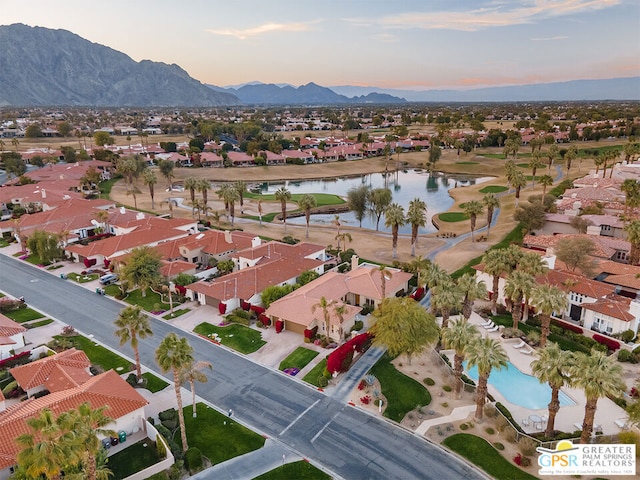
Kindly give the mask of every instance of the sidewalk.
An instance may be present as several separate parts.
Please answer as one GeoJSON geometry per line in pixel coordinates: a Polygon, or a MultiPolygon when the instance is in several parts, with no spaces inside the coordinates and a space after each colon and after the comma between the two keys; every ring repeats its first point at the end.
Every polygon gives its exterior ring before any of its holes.
{"type": "Polygon", "coordinates": [[[347,402],[352,391],[377,361],[381,358],[385,351],[383,348],[373,347],[367,350],[343,376],[336,387],[330,387],[325,390],[328,396],[340,401],[347,402]]]}

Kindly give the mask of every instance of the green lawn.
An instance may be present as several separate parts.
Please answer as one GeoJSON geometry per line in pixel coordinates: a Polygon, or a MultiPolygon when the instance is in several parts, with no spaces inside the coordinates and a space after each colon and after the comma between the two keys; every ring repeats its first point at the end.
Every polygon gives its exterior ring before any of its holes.
{"type": "MultiPolygon", "coordinates": [[[[338,205],[346,203],[340,196],[334,194],[320,193],[310,193],[315,199],[318,207],[330,205],[338,205]]],[[[255,194],[247,191],[244,195],[245,198],[257,199],[266,201],[279,202],[275,197],[275,194],[255,194]]],[[[297,203],[304,194],[296,193],[297,194],[292,194],[290,202],[297,203]]]]}
{"type": "Polygon", "coordinates": [[[319,388],[318,382],[318,378],[322,375],[325,370],[327,366],[327,360],[323,359],[314,367],[303,377],[303,381],[304,381],[319,388]]]}
{"type": "Polygon", "coordinates": [[[425,406],[431,404],[431,396],[427,389],[418,382],[398,371],[391,362],[391,358],[386,353],[373,367],[370,372],[379,380],[382,390],[382,394],[386,397],[388,404],[383,415],[399,423],[408,412],[414,409],[418,406],[425,406]]]}
{"type": "MultiPolygon", "coordinates": [[[[142,296],[140,288],[135,290],[129,291],[127,297],[122,300],[132,305],[139,305],[144,310],[150,312],[154,311],[167,310],[170,308],[170,304],[161,302],[161,295],[148,289],[145,297],[142,296]]],[[[104,288],[106,295],[115,296],[120,293],[120,288],[116,285],[109,285],[104,288]]],[[[174,307],[176,307],[176,302],[174,302],[174,307]]]]}
{"type": "Polygon", "coordinates": [[[42,261],[40,257],[39,257],[34,254],[30,254],[25,260],[27,262],[37,266],[42,265],[50,265],[50,261],[46,263],[42,261]]]}
{"type": "Polygon", "coordinates": [[[279,370],[284,370],[287,368],[295,368],[302,369],[318,355],[318,352],[302,347],[298,347],[282,361],[279,366],[279,370]]]}
{"type": "Polygon", "coordinates": [[[146,379],[147,383],[145,388],[151,392],[156,393],[166,388],[170,384],[149,372],[147,372],[142,374],[142,377],[146,379]]]}
{"type": "Polygon", "coordinates": [[[210,334],[217,333],[222,344],[239,352],[245,354],[253,353],[266,344],[260,332],[252,329],[243,325],[233,324],[223,327],[213,326],[205,321],[194,328],[194,332],[208,337],[210,334]]]}
{"type": "Polygon", "coordinates": [[[455,163],[458,165],[475,165],[479,164],[479,162],[469,161],[460,161],[455,163]]]}
{"type": "Polygon", "coordinates": [[[463,212],[445,212],[438,215],[439,219],[444,222],[458,222],[468,220],[469,216],[463,212]]]}
{"type": "MultiPolygon", "coordinates": [[[[183,407],[186,430],[189,447],[197,447],[214,465],[258,449],[264,446],[265,438],[232,420],[227,416],[199,402],[196,407],[197,413],[197,418],[192,418],[192,406],[183,407]]],[[[175,439],[180,445],[180,435],[176,434],[175,439]]]]}
{"type": "Polygon", "coordinates": [[[8,246],[9,244],[7,240],[5,238],[1,237],[0,238],[0,248],[3,248],[8,246]]]}
{"type": "Polygon", "coordinates": [[[144,439],[109,457],[107,466],[114,474],[111,478],[115,480],[123,479],[154,464],[159,462],[160,460],[155,443],[149,439],[144,439]]]}
{"type": "Polygon", "coordinates": [[[168,319],[166,320],[176,318],[189,312],[190,311],[189,307],[184,309],[180,309],[176,310],[174,308],[173,314],[169,313],[168,313],[161,318],[168,319]]]}
{"type": "Polygon", "coordinates": [[[299,461],[286,464],[279,467],[255,478],[252,480],[280,480],[285,479],[308,480],[331,480],[331,476],[328,475],[315,467],[306,461],[299,461]]]}
{"type": "Polygon", "coordinates": [[[74,272],[67,274],[68,278],[75,281],[79,283],[86,283],[90,281],[96,280],[99,278],[99,274],[95,273],[90,274],[86,275],[81,275],[74,272]]]}
{"type": "Polygon", "coordinates": [[[79,335],[67,337],[59,336],[53,337],[59,340],[70,340],[74,347],[85,352],[92,364],[99,365],[106,371],[112,369],[116,370],[119,375],[133,370],[134,365],[110,350],[102,346],[97,344],[92,340],[86,337],[79,335]]]}
{"type": "Polygon", "coordinates": [[[110,199],[110,193],[113,186],[116,182],[122,178],[122,177],[118,175],[113,178],[109,180],[103,181],[98,185],[100,192],[100,198],[106,199],[110,199]]]}
{"type": "Polygon", "coordinates": [[[13,320],[18,323],[21,323],[42,318],[44,317],[44,315],[28,307],[23,307],[16,310],[10,311],[5,313],[5,315],[13,320]]]}
{"type": "Polygon", "coordinates": [[[489,193],[500,193],[508,190],[508,187],[504,186],[496,185],[489,185],[479,190],[479,192],[484,194],[489,193]]]}
{"type": "Polygon", "coordinates": [[[31,329],[39,327],[53,323],[53,319],[45,319],[37,321],[30,323],[25,323],[23,326],[29,329],[31,329]]]}
{"type": "Polygon", "coordinates": [[[536,480],[537,477],[531,475],[521,470],[513,463],[506,459],[493,447],[485,440],[479,437],[473,435],[460,433],[461,434],[455,434],[445,439],[442,443],[444,445],[476,465],[497,480],[536,480]]]}

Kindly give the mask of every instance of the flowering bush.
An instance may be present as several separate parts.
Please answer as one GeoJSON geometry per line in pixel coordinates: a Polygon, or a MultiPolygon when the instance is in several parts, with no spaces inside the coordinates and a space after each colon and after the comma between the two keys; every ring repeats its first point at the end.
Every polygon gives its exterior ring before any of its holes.
{"type": "Polygon", "coordinates": [[[620,344],[619,342],[615,340],[596,333],[596,334],[593,335],[593,339],[597,342],[601,344],[606,345],[608,349],[614,351],[619,349],[620,348],[620,344]]]}
{"type": "Polygon", "coordinates": [[[362,379],[358,385],[358,390],[364,390],[366,387],[366,382],[363,380],[362,379]]]}
{"type": "Polygon", "coordinates": [[[362,397],[361,396],[360,400],[363,404],[368,405],[371,401],[371,397],[367,395],[362,397]]]}

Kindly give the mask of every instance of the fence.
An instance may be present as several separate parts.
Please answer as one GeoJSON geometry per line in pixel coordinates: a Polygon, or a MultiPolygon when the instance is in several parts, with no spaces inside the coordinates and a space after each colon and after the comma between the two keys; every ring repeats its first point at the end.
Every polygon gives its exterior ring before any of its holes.
{"type": "Polygon", "coordinates": [[[159,462],[124,479],[125,480],[144,480],[171,467],[175,462],[175,460],[168,445],[162,436],[157,431],[154,426],[145,420],[145,430],[149,439],[156,442],[161,441],[165,448],[166,454],[166,458],[159,462]]]}

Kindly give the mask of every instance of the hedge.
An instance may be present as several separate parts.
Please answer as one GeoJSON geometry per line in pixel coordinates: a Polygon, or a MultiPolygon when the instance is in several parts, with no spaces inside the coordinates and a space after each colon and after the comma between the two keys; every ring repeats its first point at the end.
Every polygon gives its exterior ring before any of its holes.
{"type": "Polygon", "coordinates": [[[597,342],[601,344],[606,345],[609,350],[614,351],[618,350],[620,348],[620,344],[618,341],[602,335],[595,333],[592,338],[597,342]]]}
{"type": "Polygon", "coordinates": [[[557,326],[565,330],[569,330],[576,333],[581,334],[583,334],[583,329],[579,326],[564,322],[557,320],[559,319],[552,318],[551,321],[552,324],[557,326]]]}
{"type": "Polygon", "coordinates": [[[354,351],[361,352],[366,350],[370,346],[371,336],[369,333],[364,333],[354,337],[333,351],[327,358],[327,369],[330,373],[339,372],[346,372],[351,365],[353,359],[354,351]]]}

